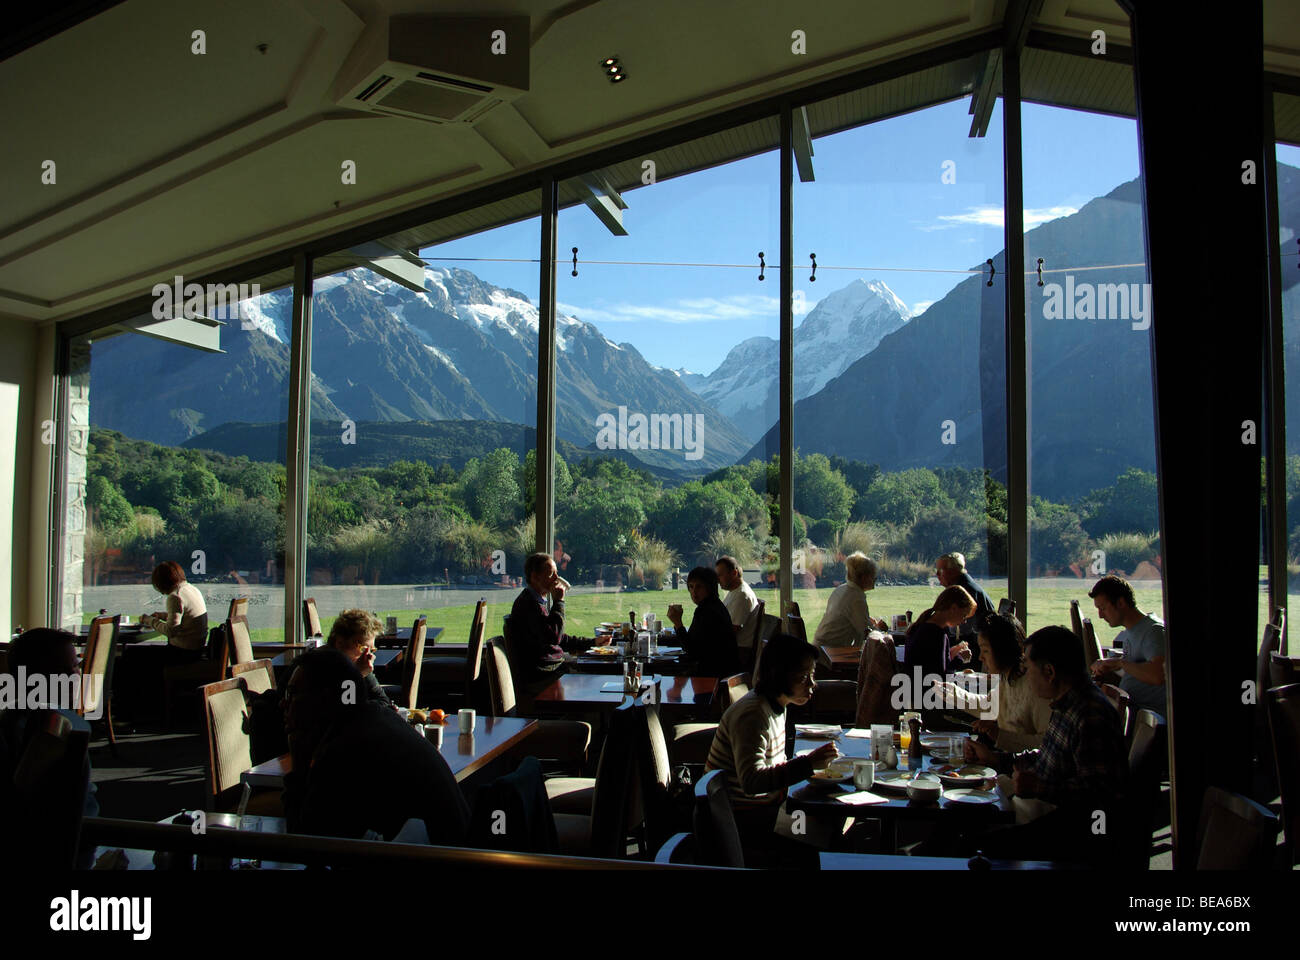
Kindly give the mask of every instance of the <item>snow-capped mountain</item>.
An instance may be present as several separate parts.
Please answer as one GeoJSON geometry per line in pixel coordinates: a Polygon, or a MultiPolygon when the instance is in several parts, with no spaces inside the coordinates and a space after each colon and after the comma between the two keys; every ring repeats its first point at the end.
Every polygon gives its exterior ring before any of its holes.
{"type": "MultiPolygon", "coordinates": [[[[883,282],[858,279],[822,299],[795,329],[794,344],[795,401],[818,392],[860,358],[874,350],[883,338],[908,322],[910,310],[883,282]]],[[[752,337],[735,346],[716,370],[706,376],[679,371],[682,382],[714,405],[751,438],[759,437],[778,419],[779,341],[769,337],[752,337]]]]}
{"type": "MultiPolygon", "coordinates": [[[[329,421],[480,420],[530,424],[535,420],[538,308],[522,293],[490,284],[460,268],[428,268],[423,291],[415,291],[361,268],[314,281],[312,309],[312,419],[329,421]]],[[[223,362],[214,364],[208,355],[159,341],[124,337],[96,343],[92,355],[91,417],[94,425],[119,430],[130,436],[168,444],[181,443],[224,423],[277,422],[286,418],[290,293],[281,289],[244,303],[244,319],[234,320],[222,331],[223,362]],[[114,388],[142,368],[151,372],[151,404],[139,404],[134,393],[114,388]]],[[[698,472],[733,462],[751,443],[727,418],[685,385],[676,372],[648,364],[633,346],[609,341],[596,326],[569,315],[557,317],[557,422],[559,437],[581,448],[595,447],[599,435],[598,416],[631,414],[704,417],[703,456],[686,463],[682,449],[635,449],[636,458],[658,467],[698,472]]]]}

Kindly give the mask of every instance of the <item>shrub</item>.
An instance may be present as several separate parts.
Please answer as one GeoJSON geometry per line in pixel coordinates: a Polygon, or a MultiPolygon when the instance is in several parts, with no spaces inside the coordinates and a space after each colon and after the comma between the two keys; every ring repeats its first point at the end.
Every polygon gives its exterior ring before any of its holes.
{"type": "Polygon", "coordinates": [[[1109,533],[1097,541],[1097,549],[1104,551],[1107,570],[1114,569],[1132,573],[1143,560],[1153,560],[1153,554],[1150,535],[1139,533],[1109,533]]]}
{"type": "Polygon", "coordinates": [[[918,585],[928,585],[932,569],[930,562],[912,560],[901,556],[896,558],[887,554],[883,554],[878,561],[877,583],[897,585],[905,584],[918,585]]]}
{"type": "Polygon", "coordinates": [[[742,527],[712,529],[702,543],[696,561],[702,565],[713,566],[719,557],[726,555],[734,556],[741,567],[752,567],[755,562],[756,554],[754,539],[749,529],[742,527]]]}
{"type": "Polygon", "coordinates": [[[985,534],[985,520],[965,512],[943,508],[930,508],[921,513],[908,532],[907,539],[908,550],[912,556],[923,558],[936,558],[945,553],[959,551],[965,554],[968,564],[973,564],[984,554],[985,534]]]}
{"type": "Polygon", "coordinates": [[[882,552],[889,542],[888,534],[882,526],[862,521],[857,521],[848,524],[841,529],[830,547],[833,553],[838,557],[846,557],[855,552],[861,552],[869,556],[875,556],[882,552]]]}
{"type": "Polygon", "coordinates": [[[829,548],[835,544],[839,533],[844,527],[845,523],[832,519],[822,519],[814,522],[809,530],[809,536],[812,541],[820,546],[829,548]]]}
{"type": "Polygon", "coordinates": [[[633,538],[632,550],[626,561],[631,568],[629,579],[631,585],[643,585],[649,589],[661,590],[670,569],[676,567],[679,561],[678,557],[664,541],[638,535],[633,538]]]}

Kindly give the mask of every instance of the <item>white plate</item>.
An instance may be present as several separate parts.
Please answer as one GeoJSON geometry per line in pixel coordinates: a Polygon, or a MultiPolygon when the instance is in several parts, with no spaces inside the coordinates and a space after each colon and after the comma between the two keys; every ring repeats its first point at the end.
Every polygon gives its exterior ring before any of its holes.
{"type": "Polygon", "coordinates": [[[998,773],[991,768],[976,764],[958,765],[954,771],[934,771],[945,787],[959,788],[976,786],[988,780],[996,779],[998,773]]]}
{"type": "MultiPolygon", "coordinates": [[[[912,773],[908,771],[891,771],[877,772],[872,789],[880,789],[893,793],[906,794],[907,784],[912,780],[912,773]]],[[[918,779],[940,782],[935,775],[923,772],[918,779]]]]}
{"type": "Polygon", "coordinates": [[[826,769],[815,772],[809,780],[810,783],[825,784],[842,784],[852,782],[853,778],[853,767],[852,758],[839,758],[832,761],[826,769]]]}
{"type": "Polygon", "coordinates": [[[998,795],[996,790],[980,791],[964,788],[945,790],[943,795],[946,800],[967,804],[994,804],[998,802],[998,795]]]}
{"type": "Polygon", "coordinates": [[[796,736],[807,738],[824,738],[831,739],[839,737],[842,733],[842,729],[839,725],[825,724],[796,724],[796,736]]]}

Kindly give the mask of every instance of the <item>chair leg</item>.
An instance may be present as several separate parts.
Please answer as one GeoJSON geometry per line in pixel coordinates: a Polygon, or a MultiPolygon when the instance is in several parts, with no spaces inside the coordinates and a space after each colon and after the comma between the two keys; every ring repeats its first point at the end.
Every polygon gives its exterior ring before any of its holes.
{"type": "Polygon", "coordinates": [[[111,698],[106,698],[105,705],[105,712],[104,716],[111,755],[116,758],[118,755],[115,733],[113,726],[111,703],[111,698]]]}

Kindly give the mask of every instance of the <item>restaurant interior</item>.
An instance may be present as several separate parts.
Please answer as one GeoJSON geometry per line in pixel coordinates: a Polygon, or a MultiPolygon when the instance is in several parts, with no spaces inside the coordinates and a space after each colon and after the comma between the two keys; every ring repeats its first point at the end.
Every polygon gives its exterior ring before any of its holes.
{"type": "Polygon", "coordinates": [[[1160,622],[1162,711],[1141,705],[1119,681],[1077,681],[1109,702],[1124,791],[1087,828],[1112,870],[1294,870],[1300,862],[1300,661],[1288,649],[1290,577],[1300,578],[1300,445],[1287,434],[1300,394],[1287,377],[1300,326],[1300,9],[1282,0],[1237,4],[1194,20],[1182,6],[1138,0],[821,0],[500,0],[284,0],[118,0],[33,8],[0,43],[7,148],[0,162],[0,715],[40,717],[0,754],[5,845],[48,871],[358,869],[708,871],[758,869],[1079,871],[1099,861],[998,840],[1043,815],[1019,778],[974,749],[987,713],[891,696],[911,681],[912,644],[959,572],[1018,631],[1022,668],[998,675],[962,614],[948,624],[969,646],[942,689],[976,697],[1023,674],[1042,678],[1048,640],[1083,652],[1086,679],[1131,651],[1137,613],[1160,622]],[[330,795],[306,742],[308,685],[329,676],[384,702],[330,795]],[[75,638],[67,702],[34,710],[31,632],[47,627],[75,638]],[[733,622],[726,669],[703,665],[690,618],[717,589],[755,598],[733,622]],[[752,782],[727,758],[749,707],[769,718],[752,782]],[[566,609],[540,683],[532,618],[566,609]],[[828,640],[841,604],[867,597],[872,623],[828,640]],[[1107,575],[1130,587],[1124,621],[1093,588],[1107,575]],[[771,811],[756,843],[753,794],[771,811]]]}

